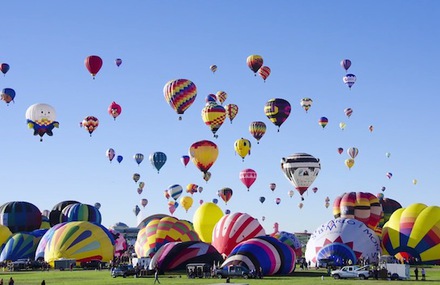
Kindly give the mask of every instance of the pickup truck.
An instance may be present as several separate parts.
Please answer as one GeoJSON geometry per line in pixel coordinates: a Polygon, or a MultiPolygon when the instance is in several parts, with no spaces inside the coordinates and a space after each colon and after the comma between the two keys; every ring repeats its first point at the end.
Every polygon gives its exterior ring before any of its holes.
{"type": "Polygon", "coordinates": [[[335,279],[355,278],[364,279],[368,279],[370,276],[369,266],[368,265],[363,267],[353,266],[345,266],[338,270],[335,270],[331,271],[331,276],[335,279]]]}
{"type": "Polygon", "coordinates": [[[220,280],[220,278],[235,277],[242,277],[246,279],[251,278],[256,278],[255,274],[245,267],[237,265],[229,265],[231,266],[226,266],[222,268],[217,269],[215,272],[215,276],[217,276],[220,280]]]}

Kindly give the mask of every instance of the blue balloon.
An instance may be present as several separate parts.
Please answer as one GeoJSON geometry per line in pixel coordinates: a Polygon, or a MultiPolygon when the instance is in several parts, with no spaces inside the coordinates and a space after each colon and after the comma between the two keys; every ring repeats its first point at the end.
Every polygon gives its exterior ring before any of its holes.
{"type": "Polygon", "coordinates": [[[213,200],[212,198],[212,202],[215,204],[219,203],[218,202],[218,199],[214,198],[213,200]]]}
{"type": "Polygon", "coordinates": [[[151,154],[149,158],[149,159],[153,166],[157,169],[158,173],[165,163],[167,159],[167,156],[162,152],[156,152],[152,154],[151,154]]]}
{"type": "Polygon", "coordinates": [[[143,160],[144,159],[144,155],[140,153],[138,153],[134,155],[134,158],[137,164],[140,165],[140,164],[143,160]]]}
{"type": "Polygon", "coordinates": [[[118,163],[121,163],[123,159],[123,156],[119,155],[118,154],[117,159],[118,163]]]}

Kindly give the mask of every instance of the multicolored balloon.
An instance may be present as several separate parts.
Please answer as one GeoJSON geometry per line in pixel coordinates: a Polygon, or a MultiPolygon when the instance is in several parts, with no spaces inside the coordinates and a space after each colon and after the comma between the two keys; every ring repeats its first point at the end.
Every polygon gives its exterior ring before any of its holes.
{"type": "Polygon", "coordinates": [[[350,169],[354,166],[355,162],[356,161],[352,158],[349,158],[345,160],[345,165],[350,169]]]}
{"type": "Polygon", "coordinates": [[[350,108],[346,108],[345,110],[344,108],[344,112],[347,117],[350,118],[353,112],[354,111],[350,108]]]}
{"type": "Polygon", "coordinates": [[[227,206],[227,203],[231,198],[233,194],[233,190],[230,188],[226,187],[221,189],[218,191],[219,196],[225,203],[227,206]]]}
{"type": "Polygon", "coordinates": [[[172,198],[176,201],[178,200],[178,199],[181,195],[183,191],[183,189],[181,185],[177,184],[173,184],[168,187],[168,190],[172,198]]]}
{"type": "Polygon", "coordinates": [[[182,155],[181,157],[181,161],[184,166],[186,167],[190,160],[190,156],[186,155],[182,155]]]}
{"type": "Polygon", "coordinates": [[[217,102],[217,98],[215,94],[208,94],[205,99],[205,102],[208,103],[215,103],[217,102]]]}
{"type": "Polygon", "coordinates": [[[318,124],[324,129],[328,123],[328,119],[326,117],[322,117],[318,120],[318,124]]]}
{"type": "Polygon", "coordinates": [[[28,202],[20,201],[15,201],[11,202],[8,202],[0,206],[0,225],[7,226],[12,233],[25,232],[30,232],[39,229],[41,225],[42,221],[42,216],[40,210],[33,204],[28,202]]]}
{"type": "Polygon", "coordinates": [[[209,103],[205,105],[206,106],[202,109],[201,114],[202,118],[205,124],[210,127],[211,131],[216,139],[219,136],[215,134],[224,122],[226,118],[226,111],[224,107],[215,103],[209,103]]]}
{"type": "Polygon", "coordinates": [[[140,174],[136,173],[134,173],[132,179],[133,177],[134,182],[137,183],[140,178],[140,174]]]}
{"type": "Polygon", "coordinates": [[[172,80],[167,82],[164,87],[163,91],[166,102],[174,109],[179,116],[179,120],[181,120],[184,113],[193,103],[197,95],[197,88],[195,84],[191,81],[186,79],[178,79],[172,80]]]}
{"type": "Polygon", "coordinates": [[[313,101],[311,98],[303,98],[300,102],[301,107],[306,111],[306,114],[312,105],[313,101]]]}
{"type": "Polygon", "coordinates": [[[258,71],[263,65],[263,58],[259,55],[251,55],[247,57],[247,66],[253,71],[255,76],[258,71]]]}
{"type": "Polygon", "coordinates": [[[338,153],[341,154],[343,154],[341,153],[345,150],[341,147],[338,148],[338,153]]]}
{"type": "Polygon", "coordinates": [[[81,123],[81,126],[89,132],[91,138],[93,132],[98,128],[99,124],[99,119],[94,116],[87,116],[86,119],[85,117],[81,123]]]}
{"type": "Polygon", "coordinates": [[[259,144],[260,139],[263,137],[266,131],[266,124],[263,122],[259,121],[255,121],[250,124],[249,129],[250,134],[257,140],[257,144],[259,144]]]}
{"type": "Polygon", "coordinates": [[[281,198],[276,198],[275,201],[275,202],[278,206],[281,202],[281,198]]]}
{"type": "Polygon", "coordinates": [[[243,184],[247,187],[247,191],[249,191],[250,188],[256,180],[257,178],[257,173],[255,170],[248,168],[243,170],[242,170],[239,175],[239,178],[243,184]]]}
{"type": "Polygon", "coordinates": [[[286,100],[279,98],[273,98],[275,99],[271,99],[265,104],[264,111],[269,120],[278,127],[278,131],[283,123],[284,123],[289,116],[291,111],[291,107],[290,103],[286,100]]]}
{"type": "Polygon", "coordinates": [[[14,89],[10,88],[4,88],[2,91],[1,96],[1,100],[6,102],[6,103],[8,106],[10,102],[13,102],[16,95],[16,93],[14,89]]]}
{"type": "Polygon", "coordinates": [[[208,171],[212,166],[215,162],[218,156],[219,151],[217,145],[210,141],[206,140],[202,140],[194,143],[190,146],[189,151],[190,156],[192,161],[199,170],[205,174],[207,174],[208,171]]]}
{"type": "Polygon", "coordinates": [[[343,77],[343,81],[349,88],[350,90],[352,86],[353,86],[356,81],[356,76],[353,74],[347,74],[343,77]]]}
{"type": "Polygon", "coordinates": [[[221,105],[224,103],[227,98],[227,93],[224,91],[217,91],[216,96],[218,100],[221,105]]]}
{"type": "Polygon", "coordinates": [[[339,125],[340,129],[343,130],[345,129],[346,125],[346,123],[344,122],[340,122],[339,125]]]}
{"type": "Polygon", "coordinates": [[[87,69],[90,73],[93,79],[95,79],[96,74],[99,72],[103,64],[103,63],[102,59],[98,56],[94,55],[90,55],[92,56],[88,56],[85,60],[84,63],[87,69]]]}
{"type": "Polygon", "coordinates": [[[49,136],[53,136],[53,129],[59,127],[59,122],[55,121],[56,117],[56,113],[54,108],[47,104],[41,103],[37,103],[39,104],[34,104],[29,107],[26,111],[25,117],[27,121],[28,128],[34,130],[33,136],[40,135],[40,141],[43,141],[42,137],[46,134],[49,136]]]}
{"type": "Polygon", "coordinates": [[[386,175],[387,178],[390,179],[392,178],[393,174],[391,172],[387,172],[386,175]]]}
{"type": "Polygon", "coordinates": [[[217,65],[211,65],[210,68],[210,69],[214,74],[217,70],[217,65]]]}
{"type": "Polygon", "coordinates": [[[267,66],[262,66],[258,69],[258,73],[264,81],[264,83],[269,76],[271,72],[271,69],[267,66]]]}
{"type": "Polygon", "coordinates": [[[347,151],[347,153],[350,157],[354,159],[355,158],[356,158],[359,152],[359,150],[355,147],[350,147],[347,151]]]}
{"type": "Polygon", "coordinates": [[[235,104],[228,104],[225,106],[226,114],[226,115],[229,119],[232,125],[233,118],[234,119],[238,113],[239,109],[237,105],[235,104]]]}

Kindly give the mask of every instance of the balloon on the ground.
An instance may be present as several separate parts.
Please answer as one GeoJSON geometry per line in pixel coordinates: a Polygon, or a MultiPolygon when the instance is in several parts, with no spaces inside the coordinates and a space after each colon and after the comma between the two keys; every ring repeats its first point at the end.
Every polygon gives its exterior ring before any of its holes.
{"type": "Polygon", "coordinates": [[[44,255],[46,248],[46,246],[48,243],[52,238],[56,230],[61,227],[65,225],[65,223],[58,223],[47,230],[41,238],[39,242],[35,251],[35,260],[44,260],[44,255]]]}
{"type": "Polygon", "coordinates": [[[179,116],[179,120],[181,120],[184,113],[193,103],[197,95],[197,88],[195,84],[191,81],[186,79],[178,79],[174,80],[168,81],[165,85],[163,89],[164,96],[166,101],[175,111],[179,116]]]}
{"type": "MultiPolygon", "coordinates": [[[[393,213],[397,210],[403,207],[402,206],[398,201],[388,198],[384,198],[383,195],[380,199],[378,196],[380,204],[382,205],[383,213],[381,217],[380,221],[376,229],[376,233],[378,233],[378,234],[382,232],[383,227],[390,218],[393,213]]],[[[380,193],[378,193],[382,195],[384,194],[380,193]]]]}
{"type": "Polygon", "coordinates": [[[0,223],[0,253],[4,245],[7,241],[12,235],[12,233],[7,226],[1,225],[0,223]]]}
{"type": "Polygon", "coordinates": [[[123,256],[123,254],[127,252],[128,246],[126,239],[125,239],[123,234],[113,229],[109,229],[109,231],[113,236],[113,238],[115,241],[114,249],[115,247],[114,253],[115,257],[119,257],[123,256]]]}
{"type": "Polygon", "coordinates": [[[87,69],[90,73],[93,79],[95,79],[96,74],[99,72],[103,64],[103,62],[101,58],[99,56],[95,55],[92,55],[87,57],[86,58],[84,62],[84,63],[87,69]]]}
{"type": "Polygon", "coordinates": [[[115,242],[112,235],[109,230],[100,225],[84,221],[80,221],[76,222],[69,222],[64,224],[55,230],[53,236],[45,247],[44,258],[53,268],[55,260],[62,258],[69,259],[75,259],[78,266],[82,262],[86,262],[92,260],[96,260],[107,261],[113,259],[114,249],[115,242]]]}
{"type": "Polygon", "coordinates": [[[224,216],[223,212],[219,206],[214,203],[210,202],[206,202],[199,206],[194,214],[193,219],[193,223],[195,231],[197,232],[199,236],[201,241],[208,243],[212,242],[213,231],[214,227],[219,220],[224,216]]]}
{"type": "Polygon", "coordinates": [[[154,270],[157,268],[162,271],[166,271],[185,270],[187,264],[192,263],[219,264],[224,260],[218,251],[214,247],[207,243],[199,241],[184,241],[186,242],[177,241],[168,243],[161,247],[152,258],[149,265],[149,270],[154,270]]]}
{"type": "Polygon", "coordinates": [[[40,210],[33,204],[28,202],[20,201],[15,201],[11,202],[8,202],[0,206],[0,224],[8,227],[12,233],[25,232],[30,232],[39,229],[41,225],[42,220],[42,216],[40,210]]]}
{"type": "Polygon", "coordinates": [[[440,227],[440,207],[436,206],[430,206],[420,203],[414,203],[405,208],[401,208],[395,211],[391,216],[389,220],[384,226],[382,232],[382,242],[383,254],[395,255],[399,260],[410,260],[414,259],[423,264],[440,264],[440,247],[437,245],[440,238],[440,234],[438,230],[440,227]]]}
{"type": "Polygon", "coordinates": [[[289,246],[294,250],[296,257],[296,258],[300,258],[302,255],[302,246],[300,241],[296,236],[294,233],[287,232],[285,231],[280,231],[276,230],[269,236],[271,236],[275,238],[289,246]]]}
{"type": "Polygon", "coordinates": [[[19,259],[28,259],[34,260],[37,247],[42,236],[46,233],[47,229],[41,230],[42,229],[31,232],[16,233],[9,238],[1,252],[0,257],[0,261],[15,261],[19,259]]]}
{"type": "Polygon", "coordinates": [[[265,114],[274,125],[278,127],[278,131],[283,123],[286,121],[289,116],[291,112],[291,106],[289,102],[287,100],[279,98],[275,98],[268,101],[267,101],[264,108],[264,112],[265,114]]]}
{"type": "Polygon", "coordinates": [[[38,103],[36,104],[30,105],[26,111],[25,117],[27,121],[28,128],[34,131],[33,135],[35,136],[40,135],[40,141],[42,141],[42,137],[46,134],[49,136],[53,136],[53,129],[59,127],[59,122],[55,121],[56,119],[56,112],[54,108],[50,105],[43,103],[38,103]]]}
{"type": "Polygon", "coordinates": [[[261,236],[266,234],[264,229],[258,221],[258,220],[254,218],[248,214],[244,213],[236,212],[223,216],[216,224],[212,233],[212,245],[223,255],[229,255],[234,247],[243,241],[244,241],[257,236],[261,236]]]}
{"type": "Polygon", "coordinates": [[[71,204],[74,204],[79,203],[78,201],[74,200],[65,200],[67,201],[62,201],[58,203],[55,205],[54,206],[50,212],[49,217],[50,222],[51,226],[53,226],[62,222],[61,215],[63,209],[67,206],[71,204]]]}
{"type": "Polygon", "coordinates": [[[88,204],[77,203],[75,204],[71,204],[63,208],[61,214],[61,218],[62,222],[82,221],[86,221],[98,224],[100,224],[102,220],[101,214],[97,208],[93,206],[88,204]]]}
{"type": "Polygon", "coordinates": [[[382,216],[382,206],[380,203],[378,198],[373,194],[366,192],[347,192],[335,198],[333,205],[333,214],[335,218],[347,218],[354,219],[358,220],[362,222],[369,228],[373,230],[376,228],[379,223],[382,216]]]}
{"type": "Polygon", "coordinates": [[[354,219],[337,218],[324,223],[315,230],[307,243],[305,255],[306,260],[310,260],[314,266],[322,259],[329,259],[333,261],[335,265],[343,265],[343,261],[347,261],[351,260],[352,264],[356,264],[361,257],[364,260],[368,259],[370,263],[374,263],[378,261],[378,257],[380,253],[380,241],[377,235],[362,222],[354,219]]]}
{"type": "Polygon", "coordinates": [[[296,153],[281,159],[281,168],[286,177],[300,194],[302,196],[303,194],[312,184],[318,175],[321,168],[320,160],[309,154],[305,153],[296,153]]]}
{"type": "Polygon", "coordinates": [[[294,250],[288,245],[271,236],[257,236],[242,242],[235,247],[221,266],[222,267],[233,265],[242,264],[250,270],[257,270],[262,269],[262,274],[266,276],[277,275],[277,274],[282,275],[292,273],[295,267],[296,257],[294,250]]]}
{"type": "Polygon", "coordinates": [[[255,170],[249,168],[242,170],[239,174],[239,178],[244,185],[246,186],[248,191],[249,191],[250,188],[256,180],[257,178],[257,173],[255,170]]]}

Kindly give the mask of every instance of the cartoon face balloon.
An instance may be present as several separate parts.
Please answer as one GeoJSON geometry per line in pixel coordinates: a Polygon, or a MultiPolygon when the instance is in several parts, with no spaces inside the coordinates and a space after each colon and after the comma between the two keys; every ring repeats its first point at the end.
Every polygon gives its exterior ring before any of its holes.
{"type": "Polygon", "coordinates": [[[29,128],[34,130],[34,135],[38,135],[41,137],[40,141],[42,141],[43,134],[47,134],[49,136],[53,135],[52,129],[56,127],[57,129],[59,126],[59,122],[55,121],[56,117],[56,113],[54,108],[48,104],[42,103],[37,103],[39,104],[34,104],[30,106],[27,110],[25,115],[27,122],[29,128]]]}

